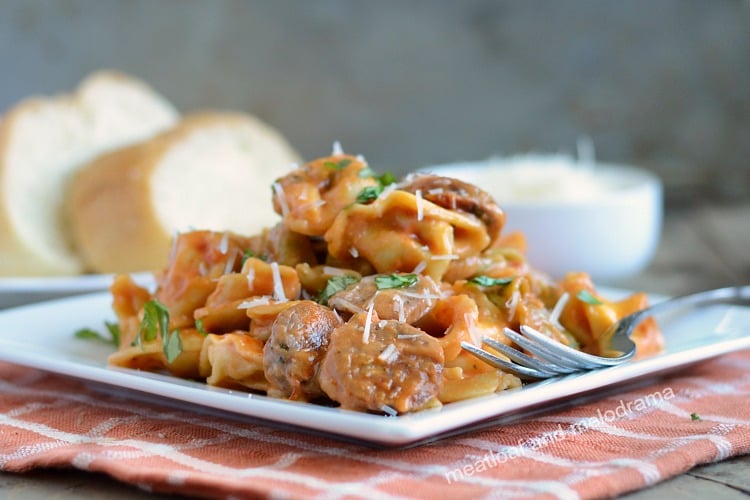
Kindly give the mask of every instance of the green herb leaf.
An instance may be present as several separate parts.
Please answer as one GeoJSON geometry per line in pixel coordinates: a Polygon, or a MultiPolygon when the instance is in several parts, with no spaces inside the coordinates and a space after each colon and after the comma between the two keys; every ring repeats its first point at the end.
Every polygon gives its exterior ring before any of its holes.
{"type": "Polygon", "coordinates": [[[175,329],[168,335],[164,337],[168,340],[164,343],[164,353],[168,362],[170,363],[174,362],[177,357],[182,353],[183,349],[181,338],[180,334],[178,329],[175,329]]]}
{"type": "Polygon", "coordinates": [[[205,336],[209,333],[204,329],[203,321],[202,318],[200,318],[195,321],[196,330],[201,334],[205,336]]]}
{"type": "Polygon", "coordinates": [[[119,324],[105,321],[105,326],[111,337],[111,343],[118,347],[119,347],[120,343],[121,334],[119,324]]]}
{"type": "Polygon", "coordinates": [[[382,176],[377,177],[377,179],[379,183],[382,187],[386,187],[391,184],[394,184],[396,181],[396,177],[390,172],[388,171],[381,175],[382,176]]]}
{"type": "Polygon", "coordinates": [[[484,275],[478,275],[480,276],[475,276],[469,279],[469,283],[485,287],[502,286],[506,285],[512,282],[514,278],[512,277],[498,278],[494,278],[484,275]]]}
{"type": "Polygon", "coordinates": [[[360,171],[359,176],[364,178],[369,177],[374,177],[378,182],[378,186],[368,186],[362,189],[359,193],[356,202],[365,204],[374,201],[384,190],[388,186],[396,182],[396,178],[391,172],[387,172],[379,176],[376,176],[374,171],[368,167],[360,171]]]}
{"type": "Polygon", "coordinates": [[[361,190],[357,197],[356,202],[364,204],[374,201],[383,191],[383,187],[379,186],[367,186],[361,190]]]}
{"type": "Polygon", "coordinates": [[[98,332],[92,329],[88,328],[81,328],[74,333],[74,337],[85,340],[95,340],[106,341],[108,340],[98,332]]]}
{"type": "Polygon", "coordinates": [[[597,298],[588,291],[584,289],[578,292],[577,297],[581,301],[591,305],[600,305],[604,303],[597,298]]]}
{"type": "Polygon", "coordinates": [[[155,299],[149,301],[144,304],[144,314],[139,331],[131,345],[143,346],[143,341],[151,341],[156,339],[158,333],[161,333],[163,338],[167,335],[169,327],[169,312],[165,305],[155,299]]]}
{"type": "Polygon", "coordinates": [[[692,421],[700,421],[702,420],[700,416],[696,413],[692,412],[690,416],[692,421]]]}
{"type": "Polygon", "coordinates": [[[106,329],[109,334],[109,337],[89,328],[82,328],[74,333],[74,337],[84,340],[94,340],[119,347],[120,336],[119,325],[105,321],[104,323],[106,329]]]}
{"type": "Polygon", "coordinates": [[[380,276],[376,276],[374,280],[377,287],[379,289],[407,288],[416,284],[418,280],[417,274],[404,274],[400,275],[395,273],[393,274],[380,276]]]}
{"type": "Polygon", "coordinates": [[[348,158],[341,159],[337,162],[329,161],[324,162],[325,167],[337,170],[341,170],[345,168],[350,164],[351,164],[352,160],[348,158]]]}
{"type": "Polygon", "coordinates": [[[324,289],[317,298],[317,302],[324,305],[327,305],[329,298],[335,294],[346,289],[351,285],[358,282],[359,278],[349,275],[342,276],[337,276],[333,277],[328,280],[324,289]]]}

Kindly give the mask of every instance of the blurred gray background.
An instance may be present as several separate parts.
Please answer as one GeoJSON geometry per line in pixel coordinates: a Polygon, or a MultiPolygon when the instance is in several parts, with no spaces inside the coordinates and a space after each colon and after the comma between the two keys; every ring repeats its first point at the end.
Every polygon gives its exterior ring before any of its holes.
{"type": "Polygon", "coordinates": [[[252,112],[282,131],[306,159],[328,154],[333,140],[340,140],[348,152],[364,154],[375,168],[402,173],[420,166],[459,160],[479,160],[495,154],[574,151],[577,137],[590,135],[600,161],[640,164],[658,173],[665,180],[668,202],[678,205],[704,199],[750,200],[750,0],[514,1],[272,0],[0,0],[0,111],[27,95],[69,91],[90,71],[101,68],[121,69],[147,81],[184,111],[213,107],[252,112]]]}

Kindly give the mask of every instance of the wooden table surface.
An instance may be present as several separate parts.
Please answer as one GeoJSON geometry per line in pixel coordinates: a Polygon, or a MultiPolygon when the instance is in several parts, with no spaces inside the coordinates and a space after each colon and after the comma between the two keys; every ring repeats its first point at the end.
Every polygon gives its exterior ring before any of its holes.
{"type": "MultiPolygon", "coordinates": [[[[653,262],[644,273],[611,285],[657,293],[676,295],[717,287],[750,283],[750,203],[731,206],[721,206],[706,204],[685,208],[672,208],[667,210],[661,244],[653,262]]],[[[144,498],[167,498],[160,495],[151,495],[132,486],[119,483],[105,476],[71,470],[39,470],[24,474],[0,473],[0,498],[32,500],[40,499],[107,498],[135,499],[144,498]]],[[[750,454],[721,462],[697,467],[681,475],[646,489],[626,495],[631,499],[658,498],[709,498],[716,500],[747,498],[750,494],[750,454]]]]}

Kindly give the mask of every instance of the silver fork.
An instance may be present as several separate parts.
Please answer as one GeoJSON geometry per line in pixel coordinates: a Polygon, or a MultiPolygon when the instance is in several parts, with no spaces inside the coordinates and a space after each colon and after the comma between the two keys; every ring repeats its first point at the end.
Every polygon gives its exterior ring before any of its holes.
{"type": "Polygon", "coordinates": [[[490,347],[508,357],[511,361],[507,361],[485,350],[466,342],[461,343],[462,348],[480,359],[497,368],[515,374],[525,380],[545,379],[570,373],[619,365],[633,358],[636,352],[636,347],[630,337],[634,329],[643,319],[656,313],[671,312],[723,303],[728,304],[750,305],[750,285],[710,290],[666,300],[636,312],[617,321],[605,332],[600,344],[605,352],[612,356],[596,356],[574,349],[554,340],[531,327],[522,324],[519,332],[506,328],[503,332],[512,342],[531,355],[487,337],[482,338],[483,345],[490,347]]]}

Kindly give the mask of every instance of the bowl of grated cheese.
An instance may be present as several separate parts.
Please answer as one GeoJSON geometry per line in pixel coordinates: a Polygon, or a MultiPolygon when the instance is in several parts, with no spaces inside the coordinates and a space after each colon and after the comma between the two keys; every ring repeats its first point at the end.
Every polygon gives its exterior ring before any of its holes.
{"type": "Polygon", "coordinates": [[[569,271],[586,271],[597,282],[605,283],[628,277],[645,269],[654,256],[660,239],[663,214],[661,180],[651,172],[637,167],[576,160],[570,156],[530,154],[518,156],[490,158],[484,161],[455,163],[426,167],[423,171],[459,179],[479,186],[491,194],[506,214],[504,232],[521,231],[526,238],[528,261],[538,269],[558,279],[569,271]]]}

